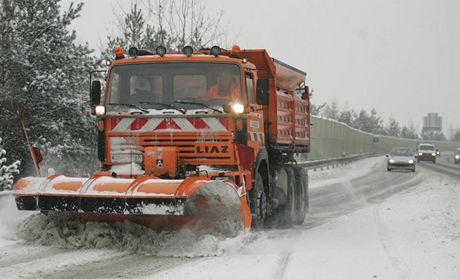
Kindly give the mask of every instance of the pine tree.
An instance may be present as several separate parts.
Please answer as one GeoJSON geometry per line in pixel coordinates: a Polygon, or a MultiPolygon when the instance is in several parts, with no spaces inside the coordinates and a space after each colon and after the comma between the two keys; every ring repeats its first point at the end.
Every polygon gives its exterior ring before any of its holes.
{"type": "Polygon", "coordinates": [[[2,140],[0,137],[0,191],[7,190],[11,190],[14,182],[14,174],[19,174],[19,170],[18,168],[20,164],[20,161],[17,161],[10,165],[6,165],[7,159],[5,155],[6,155],[6,150],[2,148],[2,140]]]}
{"type": "Polygon", "coordinates": [[[386,129],[388,135],[396,137],[399,137],[401,133],[401,128],[399,127],[399,123],[391,116],[390,115],[389,122],[389,123],[386,129]]]}
{"type": "Polygon", "coordinates": [[[87,172],[92,166],[91,155],[94,139],[94,121],[88,116],[88,72],[94,63],[91,53],[87,45],[76,45],[76,33],[69,30],[70,23],[79,15],[83,4],[72,5],[65,11],[61,13],[60,0],[3,0],[0,13],[12,33],[7,37],[0,37],[0,44],[8,47],[0,49],[0,57],[4,57],[2,72],[5,76],[0,93],[0,114],[7,116],[0,120],[0,134],[5,140],[6,150],[14,150],[10,158],[20,159],[31,164],[26,146],[23,142],[22,132],[15,113],[18,109],[24,111],[26,122],[32,142],[43,149],[47,164],[57,166],[57,170],[65,170],[72,173],[87,172]]]}

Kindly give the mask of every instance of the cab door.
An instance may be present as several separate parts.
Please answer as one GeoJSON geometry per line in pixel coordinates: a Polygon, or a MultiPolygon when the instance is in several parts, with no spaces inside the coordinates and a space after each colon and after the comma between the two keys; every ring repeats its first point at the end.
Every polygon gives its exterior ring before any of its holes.
{"type": "Polygon", "coordinates": [[[264,146],[265,142],[264,123],[262,106],[256,104],[256,83],[257,77],[255,71],[245,71],[245,84],[246,88],[249,111],[247,119],[247,145],[254,149],[255,154],[259,153],[260,148],[264,146]]]}

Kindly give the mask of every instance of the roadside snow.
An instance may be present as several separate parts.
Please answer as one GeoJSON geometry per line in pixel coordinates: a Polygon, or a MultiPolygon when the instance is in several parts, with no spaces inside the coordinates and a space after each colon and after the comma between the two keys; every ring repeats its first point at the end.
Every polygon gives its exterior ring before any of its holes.
{"type": "Polygon", "coordinates": [[[380,164],[386,159],[382,156],[380,157],[373,157],[351,162],[346,165],[337,167],[336,168],[328,167],[317,168],[316,170],[308,170],[309,180],[309,189],[322,187],[324,186],[352,180],[370,173],[376,169],[376,165],[380,164]]]}
{"type": "MultiPolygon", "coordinates": [[[[64,270],[70,265],[79,265],[83,272],[86,264],[96,260],[105,261],[129,253],[173,257],[207,257],[154,274],[146,274],[144,278],[299,278],[429,278],[449,279],[460,278],[460,180],[420,168],[419,176],[423,178],[422,183],[387,199],[380,203],[370,203],[363,208],[315,227],[301,226],[290,229],[253,232],[248,236],[241,236],[231,239],[225,239],[210,235],[198,235],[186,230],[177,232],[155,232],[132,223],[109,224],[68,220],[36,214],[27,218],[18,234],[28,242],[68,249],[65,256],[54,255],[0,268],[0,277],[4,275],[16,277],[37,273],[64,270]]],[[[383,161],[382,156],[355,162],[343,167],[315,172],[310,171],[310,182],[313,188],[354,179],[376,170],[383,161]]],[[[29,214],[16,211],[13,196],[3,196],[0,201],[0,252],[12,253],[12,246],[5,246],[18,240],[16,226],[29,214]]],[[[33,244],[22,247],[35,247],[33,244]]]]}
{"type": "Polygon", "coordinates": [[[17,242],[18,238],[16,234],[17,228],[25,218],[32,213],[26,212],[21,212],[17,210],[14,198],[12,192],[3,192],[0,196],[0,212],[1,216],[0,221],[0,247],[10,245],[17,242]]]}
{"type": "MultiPolygon", "coordinates": [[[[425,181],[417,186],[377,204],[372,204],[362,209],[335,219],[325,224],[309,229],[298,227],[293,230],[282,230],[253,233],[251,238],[256,239],[249,243],[238,253],[230,252],[218,257],[210,258],[205,261],[195,262],[145,278],[294,278],[443,278],[460,278],[460,181],[424,170],[425,181]]],[[[367,163],[372,162],[374,158],[370,158],[367,163]]]]}

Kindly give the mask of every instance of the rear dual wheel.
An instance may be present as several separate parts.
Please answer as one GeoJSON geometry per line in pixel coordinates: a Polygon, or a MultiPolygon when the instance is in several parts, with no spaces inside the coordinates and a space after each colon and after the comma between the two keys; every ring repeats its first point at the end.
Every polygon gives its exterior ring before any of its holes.
{"type": "Polygon", "coordinates": [[[264,189],[264,186],[261,174],[257,172],[255,177],[255,181],[253,189],[249,192],[250,206],[252,218],[252,228],[261,228],[264,226],[267,216],[267,196],[264,189]]]}
{"type": "Polygon", "coordinates": [[[275,217],[276,223],[287,226],[295,225],[299,225],[303,223],[308,207],[308,179],[306,171],[302,168],[298,167],[285,166],[276,172],[276,183],[275,187],[282,190],[284,197],[275,217]]]}
{"type": "Polygon", "coordinates": [[[294,167],[293,170],[295,179],[296,201],[296,209],[295,216],[293,220],[293,224],[300,225],[304,223],[305,216],[308,211],[309,204],[308,201],[308,177],[307,172],[304,168],[298,167],[294,167]]]}

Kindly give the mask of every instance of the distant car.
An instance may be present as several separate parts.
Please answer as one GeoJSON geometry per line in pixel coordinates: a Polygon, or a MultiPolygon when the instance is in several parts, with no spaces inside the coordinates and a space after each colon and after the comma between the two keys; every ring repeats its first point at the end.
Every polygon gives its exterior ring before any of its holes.
{"type": "Polygon", "coordinates": [[[460,162],[460,148],[457,148],[454,154],[454,163],[457,164],[460,162]]]}
{"type": "Polygon", "coordinates": [[[423,161],[431,161],[434,163],[436,163],[436,157],[437,155],[435,146],[432,144],[421,144],[418,146],[417,155],[417,160],[418,162],[423,161]]]}
{"type": "Polygon", "coordinates": [[[385,156],[389,159],[387,159],[387,171],[391,171],[395,169],[409,170],[413,172],[415,172],[415,159],[413,150],[409,148],[403,147],[396,147],[398,148],[393,148],[388,155],[385,156]]]}

